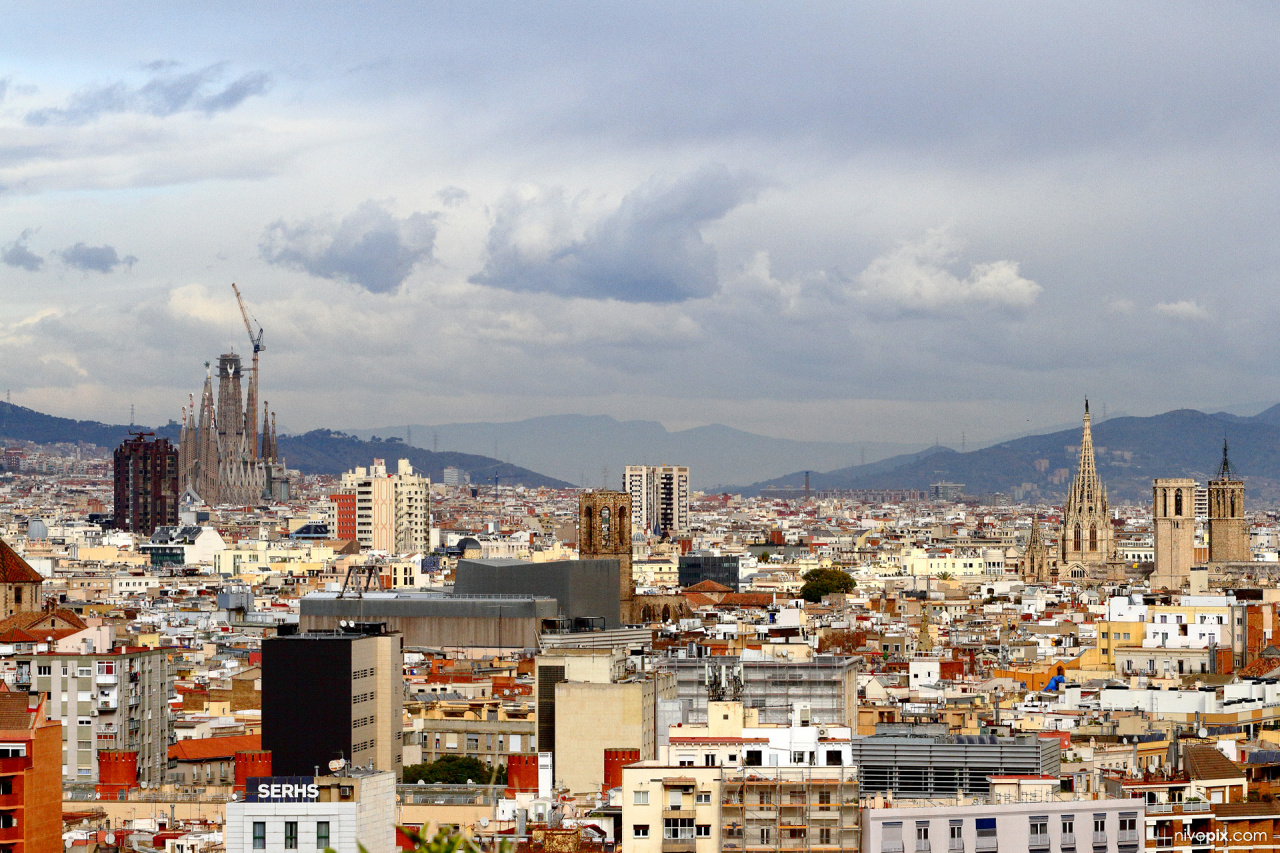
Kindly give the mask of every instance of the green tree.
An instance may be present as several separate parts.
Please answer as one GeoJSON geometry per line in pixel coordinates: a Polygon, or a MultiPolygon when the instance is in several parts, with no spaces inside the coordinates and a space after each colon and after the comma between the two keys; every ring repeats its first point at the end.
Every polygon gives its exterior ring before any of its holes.
{"type": "Polygon", "coordinates": [[[403,774],[403,784],[414,784],[418,782],[450,784],[467,784],[469,780],[476,784],[490,784],[507,785],[507,768],[499,766],[495,768],[473,757],[447,755],[433,762],[414,765],[405,768],[403,774]]]}
{"type": "Polygon", "coordinates": [[[856,586],[854,579],[846,572],[837,569],[819,568],[805,573],[802,577],[805,582],[800,591],[801,596],[807,601],[817,603],[825,596],[834,593],[846,593],[852,591],[856,586]]]}

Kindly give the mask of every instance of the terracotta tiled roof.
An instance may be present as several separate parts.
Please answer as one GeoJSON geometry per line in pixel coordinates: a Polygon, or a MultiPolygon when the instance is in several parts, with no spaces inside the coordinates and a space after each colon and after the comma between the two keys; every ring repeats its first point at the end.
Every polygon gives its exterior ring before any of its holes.
{"type": "Polygon", "coordinates": [[[685,589],[686,592],[709,593],[730,593],[735,591],[731,588],[710,580],[705,580],[685,589]]]}
{"type": "Polygon", "coordinates": [[[56,639],[86,629],[87,625],[75,612],[67,609],[53,609],[17,613],[0,621],[0,633],[13,629],[38,634],[41,639],[52,634],[56,639]],[[65,632],[60,637],[59,632],[65,632]]]}
{"type": "Polygon", "coordinates": [[[261,734],[251,734],[184,740],[180,741],[168,747],[168,757],[177,761],[199,762],[222,758],[230,760],[237,752],[261,750],[261,734]]]}
{"type": "Polygon", "coordinates": [[[26,730],[31,728],[33,724],[33,714],[28,706],[28,696],[24,693],[11,692],[13,693],[0,693],[0,730],[26,730]]]}
{"type": "Polygon", "coordinates": [[[1209,780],[1237,778],[1244,775],[1243,771],[1215,748],[1207,746],[1186,746],[1185,751],[1185,764],[1190,778],[1194,780],[1209,780]]]}
{"type": "Polygon", "coordinates": [[[0,583],[41,583],[44,579],[34,569],[5,542],[0,538],[0,583]]]}

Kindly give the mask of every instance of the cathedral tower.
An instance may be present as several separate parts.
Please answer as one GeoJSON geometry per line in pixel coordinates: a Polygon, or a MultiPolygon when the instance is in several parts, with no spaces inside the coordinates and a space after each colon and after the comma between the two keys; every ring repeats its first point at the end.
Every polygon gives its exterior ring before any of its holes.
{"type": "Polygon", "coordinates": [[[1078,471],[1071,485],[1063,515],[1063,524],[1060,537],[1060,578],[1064,568],[1068,577],[1079,578],[1091,577],[1098,579],[1105,576],[1106,564],[1114,558],[1114,533],[1110,517],[1107,493],[1097,474],[1091,427],[1091,417],[1086,399],[1078,471]]]}
{"type": "Polygon", "coordinates": [[[1153,499],[1152,512],[1154,531],[1155,570],[1150,580],[1151,589],[1178,590],[1189,578],[1190,569],[1194,562],[1195,524],[1194,507],[1195,481],[1191,479],[1162,478],[1153,480],[1153,499]]]}
{"type": "Polygon", "coordinates": [[[1247,523],[1244,517],[1244,481],[1237,478],[1229,463],[1227,442],[1224,438],[1222,459],[1215,479],[1208,482],[1208,495],[1209,561],[1217,563],[1224,562],[1247,562],[1251,560],[1249,533],[1247,523]]]}

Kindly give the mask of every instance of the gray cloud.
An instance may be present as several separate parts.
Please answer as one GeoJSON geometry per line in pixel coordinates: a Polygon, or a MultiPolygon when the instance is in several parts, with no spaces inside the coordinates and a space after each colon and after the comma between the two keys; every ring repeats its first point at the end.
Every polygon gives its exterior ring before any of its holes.
{"type": "Polygon", "coordinates": [[[106,274],[112,272],[121,265],[130,268],[139,260],[130,254],[121,258],[114,247],[107,245],[94,247],[80,242],[56,253],[67,266],[85,271],[94,271],[106,274]]]}
{"type": "Polygon", "coordinates": [[[0,261],[11,267],[19,268],[34,272],[39,270],[43,265],[44,259],[30,251],[27,245],[30,236],[33,232],[30,228],[23,231],[19,238],[8,244],[0,252],[0,261]]]}
{"type": "Polygon", "coordinates": [[[434,215],[416,212],[400,220],[372,199],[336,224],[326,219],[313,219],[291,224],[281,220],[269,225],[260,246],[261,256],[272,264],[304,271],[317,277],[354,283],[373,293],[386,293],[398,288],[418,264],[432,261],[437,228],[434,215]]]}
{"type": "Polygon", "coordinates": [[[266,72],[258,71],[245,74],[225,86],[218,85],[225,75],[226,63],[218,63],[184,74],[171,73],[172,63],[156,62],[145,66],[154,76],[138,88],[119,81],[108,85],[83,89],[69,97],[64,107],[52,107],[29,111],[24,120],[30,125],[84,125],[106,114],[131,112],[163,117],[186,111],[203,112],[210,115],[232,109],[250,97],[264,94],[270,87],[272,79],[266,72]]]}
{"type": "Polygon", "coordinates": [[[469,194],[466,190],[456,186],[449,186],[442,189],[436,193],[436,197],[447,207],[454,207],[464,202],[469,198],[469,194]]]}
{"type": "Polygon", "coordinates": [[[678,302],[712,295],[719,289],[715,249],[702,238],[702,227],[722,219],[729,211],[755,198],[760,184],[754,177],[733,174],[724,166],[708,166],[668,185],[653,180],[626,196],[616,211],[597,222],[581,239],[570,239],[572,210],[558,191],[528,202],[511,195],[499,209],[487,240],[486,263],[481,272],[471,277],[471,282],[508,290],[548,292],[564,296],[637,302],[678,302]]]}

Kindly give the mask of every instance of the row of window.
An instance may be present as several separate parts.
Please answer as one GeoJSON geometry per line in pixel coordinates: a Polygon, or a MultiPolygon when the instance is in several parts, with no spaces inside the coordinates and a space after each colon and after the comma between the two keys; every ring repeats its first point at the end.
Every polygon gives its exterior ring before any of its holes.
{"type": "Polygon", "coordinates": [[[353,694],[352,699],[352,704],[358,704],[365,701],[371,701],[374,697],[374,692],[367,692],[369,693],[357,694],[353,694]]]}
{"type": "MultiPolygon", "coordinates": [[[[299,843],[298,821],[284,821],[284,849],[298,849],[299,843]]],[[[330,823],[326,821],[318,821],[315,825],[315,834],[316,842],[315,849],[322,850],[330,846],[330,823]]],[[[254,821],[252,828],[252,847],[256,850],[266,850],[266,821],[254,821]]]]}
{"type": "MultiPolygon", "coordinates": [[[[683,807],[684,797],[684,792],[680,790],[670,790],[668,794],[668,808],[679,809],[683,807]]],[[[649,805],[649,790],[638,790],[633,792],[633,805],[649,805]]],[[[711,792],[695,792],[693,798],[694,804],[710,804],[712,800],[711,792]]]]}
{"type": "Polygon", "coordinates": [[[352,725],[353,729],[367,725],[371,725],[375,723],[376,717],[372,715],[370,716],[353,720],[352,725]]]}
{"type": "Polygon", "coordinates": [[[375,744],[375,740],[370,740],[360,743],[354,743],[352,746],[352,750],[353,754],[363,750],[372,748],[375,744]]]}
{"type": "Polygon", "coordinates": [[[352,676],[353,679],[357,679],[367,677],[372,677],[375,673],[375,668],[369,668],[353,671],[352,676]]]}
{"type": "MultiPolygon", "coordinates": [[[[1047,849],[1049,845],[1049,816],[1030,816],[1029,821],[1029,846],[1033,849],[1047,849]]],[[[902,851],[903,822],[887,822],[883,824],[882,841],[882,851],[902,851]]],[[[976,837],[980,840],[980,846],[994,850],[996,835],[996,818],[978,818],[975,822],[976,837]],[[990,841],[989,845],[982,845],[981,841],[990,841]]],[[[1121,813],[1119,820],[1120,840],[1137,841],[1137,812],[1121,813]]],[[[1062,847],[1069,847],[1075,844],[1075,814],[1060,815],[1061,834],[1059,842],[1062,847]]],[[[915,823],[916,850],[920,851],[929,849],[931,821],[918,819],[915,823]]],[[[949,850],[963,850],[964,820],[949,820],[949,850]]],[[[1094,840],[1106,834],[1107,814],[1096,812],[1093,816],[1094,840]]]]}

